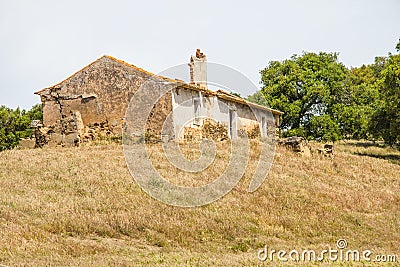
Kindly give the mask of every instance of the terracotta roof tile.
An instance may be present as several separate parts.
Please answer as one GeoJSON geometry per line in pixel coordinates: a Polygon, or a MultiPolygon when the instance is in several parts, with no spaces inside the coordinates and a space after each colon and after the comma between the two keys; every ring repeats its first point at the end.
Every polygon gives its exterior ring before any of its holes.
{"type": "Polygon", "coordinates": [[[103,58],[107,58],[131,68],[135,69],[135,70],[146,74],[150,76],[164,80],[169,82],[176,83],[179,87],[199,91],[209,95],[213,95],[224,99],[243,104],[255,107],[261,109],[270,111],[275,114],[282,115],[283,112],[253,103],[229,93],[221,90],[216,91],[212,91],[203,87],[198,86],[194,84],[188,84],[181,80],[164,77],[150,72],[131,64],[124,61],[108,55],[104,55],[76,72],[68,77],[62,81],[52,86],[45,88],[34,93],[39,95],[46,90],[54,88],[58,86],[66,81],[71,78],[79,72],[84,70],[88,68],[103,58]]]}

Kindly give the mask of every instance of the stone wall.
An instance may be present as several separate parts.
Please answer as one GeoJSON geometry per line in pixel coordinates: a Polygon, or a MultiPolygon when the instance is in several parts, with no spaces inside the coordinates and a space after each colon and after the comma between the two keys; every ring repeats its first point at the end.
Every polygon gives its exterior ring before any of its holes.
{"type": "MultiPolygon", "coordinates": [[[[85,136],[86,139],[90,139],[91,134],[99,129],[103,129],[114,136],[121,136],[126,111],[130,100],[134,94],[144,82],[154,75],[132,65],[108,56],[105,56],[97,60],[60,83],[56,85],[36,93],[40,95],[43,106],[43,123],[46,128],[50,129],[51,139],[56,139],[59,141],[58,135],[66,135],[62,130],[63,125],[72,113],[79,112],[85,130],[76,132],[80,137],[85,136]]],[[[160,137],[160,134],[156,135],[156,131],[160,131],[162,124],[166,118],[165,114],[170,112],[172,108],[171,97],[167,95],[161,99],[154,109],[148,121],[149,127],[146,127],[155,135],[160,137]]]]}
{"type": "Polygon", "coordinates": [[[52,125],[46,127],[40,126],[41,127],[36,127],[34,132],[36,143],[35,147],[43,147],[47,145],[51,147],[59,146],[78,146],[81,142],[81,140],[84,136],[86,129],[84,125],[79,111],[70,111],[70,114],[58,120],[52,125]]]}
{"type": "Polygon", "coordinates": [[[44,126],[52,125],[64,116],[68,116],[71,111],[80,111],[84,125],[90,125],[106,123],[112,126],[117,126],[121,127],[122,123],[121,119],[124,117],[128,102],[135,92],[149,76],[149,74],[138,69],[130,66],[108,56],[104,56],[83,69],[79,71],[69,78],[54,86],[39,92],[43,104],[44,126]]]}

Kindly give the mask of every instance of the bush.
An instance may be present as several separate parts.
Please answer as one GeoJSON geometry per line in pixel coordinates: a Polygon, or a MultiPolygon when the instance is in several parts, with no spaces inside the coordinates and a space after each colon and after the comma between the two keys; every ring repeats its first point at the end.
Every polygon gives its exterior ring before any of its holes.
{"type": "Polygon", "coordinates": [[[30,127],[31,120],[42,120],[42,104],[38,104],[34,106],[28,111],[22,110],[18,108],[14,110],[5,106],[0,106],[0,151],[11,148],[16,147],[21,139],[31,137],[33,133],[30,127]]]}

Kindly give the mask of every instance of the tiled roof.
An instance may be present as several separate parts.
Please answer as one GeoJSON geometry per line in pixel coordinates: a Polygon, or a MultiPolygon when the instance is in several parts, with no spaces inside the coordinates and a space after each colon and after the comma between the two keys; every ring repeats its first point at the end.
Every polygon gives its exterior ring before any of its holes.
{"type": "Polygon", "coordinates": [[[137,71],[141,72],[150,76],[158,77],[158,78],[172,82],[176,82],[176,80],[174,80],[164,77],[156,75],[143,69],[131,64],[108,55],[104,55],[76,72],[71,75],[62,81],[52,86],[48,87],[45,88],[34,93],[35,94],[39,94],[47,90],[47,89],[51,89],[57,87],[81,71],[88,69],[91,66],[100,60],[104,58],[107,58],[114,61],[136,70],[137,71]]]}
{"type": "Polygon", "coordinates": [[[260,109],[270,111],[274,114],[281,115],[284,113],[283,112],[264,106],[253,103],[245,100],[245,99],[238,97],[234,95],[221,90],[216,91],[212,91],[203,87],[198,86],[194,84],[188,84],[181,80],[176,79],[172,79],[155,74],[121,60],[108,55],[105,55],[100,58],[89,64],[83,68],[73,74],[62,81],[52,86],[43,89],[34,93],[39,95],[45,91],[50,90],[57,87],[66,81],[71,78],[79,72],[87,69],[94,64],[103,58],[107,58],[114,61],[124,65],[135,70],[156,78],[161,79],[173,83],[177,83],[179,87],[188,89],[193,90],[200,91],[208,95],[213,95],[223,99],[250,106],[260,109]]]}

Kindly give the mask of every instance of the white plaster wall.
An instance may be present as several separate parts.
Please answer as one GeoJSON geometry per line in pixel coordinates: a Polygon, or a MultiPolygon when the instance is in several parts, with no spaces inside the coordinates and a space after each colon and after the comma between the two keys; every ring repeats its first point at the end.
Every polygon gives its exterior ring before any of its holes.
{"type": "MultiPolygon", "coordinates": [[[[225,124],[229,126],[229,109],[236,111],[237,122],[236,120],[237,130],[254,126],[254,124],[259,124],[261,129],[262,116],[266,120],[265,127],[268,121],[273,123],[274,119],[271,113],[267,111],[255,108],[251,108],[241,104],[220,99],[215,96],[205,96],[200,92],[192,90],[182,89],[174,89],[172,95],[173,118],[175,134],[179,139],[183,139],[183,127],[198,127],[202,125],[202,119],[208,118],[212,118],[217,121],[225,124]],[[195,115],[194,100],[197,100],[200,106],[198,112],[199,120],[195,120],[195,115]]],[[[267,131],[266,126],[261,132],[262,137],[266,137],[267,131]]]]}

